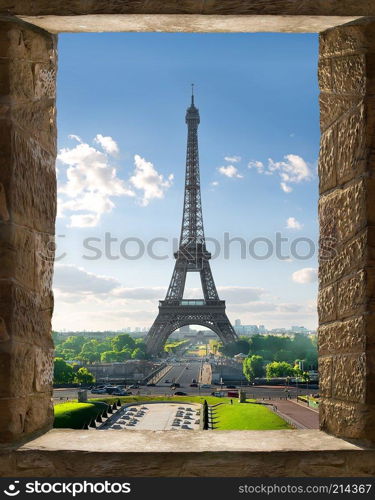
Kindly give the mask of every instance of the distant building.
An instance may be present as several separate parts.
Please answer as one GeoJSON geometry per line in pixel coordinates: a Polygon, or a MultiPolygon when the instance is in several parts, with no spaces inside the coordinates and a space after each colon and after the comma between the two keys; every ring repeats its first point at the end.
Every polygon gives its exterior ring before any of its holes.
{"type": "Polygon", "coordinates": [[[309,330],[303,326],[292,326],[291,328],[291,332],[294,333],[300,333],[305,334],[309,333],[309,330]]]}
{"type": "Polygon", "coordinates": [[[241,326],[241,320],[239,319],[235,319],[235,326],[241,326]]]}
{"type": "Polygon", "coordinates": [[[249,335],[247,336],[253,335],[259,333],[258,326],[256,325],[236,325],[236,323],[235,322],[234,329],[238,336],[239,335],[249,335]]]}

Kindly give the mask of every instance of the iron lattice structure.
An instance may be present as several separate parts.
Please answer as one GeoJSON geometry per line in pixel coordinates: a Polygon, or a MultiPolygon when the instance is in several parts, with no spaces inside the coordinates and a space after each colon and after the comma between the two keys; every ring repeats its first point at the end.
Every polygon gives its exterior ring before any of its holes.
{"type": "Polygon", "coordinates": [[[224,343],[232,342],[238,338],[225,312],[225,301],[219,299],[209,261],[212,255],[207,251],[204,231],[201,199],[198,140],[198,128],[200,121],[199,111],[194,105],[194,94],[192,94],[191,104],[186,113],[186,121],[188,130],[184,203],[182,224],[178,251],[174,254],[176,261],[170,284],[165,299],[159,302],[159,312],[146,338],[147,349],[150,354],[158,354],[161,350],[170,334],[182,326],[194,324],[209,328],[215,332],[224,343]],[[200,272],[203,295],[204,299],[194,300],[183,300],[187,272],[200,272]]]}

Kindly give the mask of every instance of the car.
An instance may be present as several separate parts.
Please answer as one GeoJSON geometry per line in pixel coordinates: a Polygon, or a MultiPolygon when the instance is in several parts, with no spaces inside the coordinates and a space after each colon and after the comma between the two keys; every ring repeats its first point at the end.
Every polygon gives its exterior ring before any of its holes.
{"type": "Polygon", "coordinates": [[[132,395],[132,393],[131,391],[127,391],[122,389],[117,389],[111,393],[112,395],[121,396],[125,396],[132,395]]]}
{"type": "Polygon", "coordinates": [[[236,389],[236,386],[234,385],[226,385],[226,388],[229,389],[236,389]]]}
{"type": "Polygon", "coordinates": [[[192,383],[191,382],[190,387],[198,387],[198,384],[196,383],[192,383]]]}
{"type": "Polygon", "coordinates": [[[154,387],[157,385],[154,383],[147,383],[147,386],[150,387],[154,387]]]}
{"type": "Polygon", "coordinates": [[[114,394],[118,392],[119,391],[124,390],[120,387],[116,386],[108,386],[110,387],[106,387],[105,389],[108,394],[114,394]]]}
{"type": "Polygon", "coordinates": [[[170,382],[169,379],[167,379],[163,382],[165,383],[169,383],[170,382]]]}
{"type": "Polygon", "coordinates": [[[174,393],[174,395],[179,396],[186,396],[187,394],[181,391],[178,391],[174,393]]]}
{"type": "Polygon", "coordinates": [[[103,388],[92,388],[91,391],[92,394],[105,394],[106,392],[107,391],[103,388]]]}
{"type": "Polygon", "coordinates": [[[133,384],[129,386],[129,389],[137,389],[141,387],[137,384],[133,384]]]}
{"type": "Polygon", "coordinates": [[[210,389],[211,387],[211,385],[209,384],[202,384],[201,387],[203,389],[210,389]]]}
{"type": "Polygon", "coordinates": [[[169,386],[172,388],[179,388],[181,387],[179,383],[173,383],[169,386]]]}
{"type": "Polygon", "coordinates": [[[192,380],[192,383],[197,383],[197,381],[194,377],[192,380]]]}

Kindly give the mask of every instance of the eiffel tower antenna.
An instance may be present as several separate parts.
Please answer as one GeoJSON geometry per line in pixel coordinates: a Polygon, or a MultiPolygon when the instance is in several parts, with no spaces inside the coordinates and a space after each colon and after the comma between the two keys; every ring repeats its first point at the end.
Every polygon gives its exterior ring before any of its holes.
{"type": "Polygon", "coordinates": [[[225,301],[219,299],[218,294],[212,274],[210,264],[211,254],[207,251],[204,230],[201,197],[198,140],[198,128],[200,121],[199,109],[194,105],[194,84],[192,84],[191,104],[186,113],[185,119],[188,131],[187,140],[185,186],[183,212],[179,245],[179,249],[174,255],[176,261],[169,287],[164,300],[159,301],[159,312],[146,338],[147,350],[150,354],[158,354],[162,349],[169,335],[182,326],[194,324],[209,328],[217,334],[225,344],[237,340],[237,336],[225,312],[225,301]],[[187,272],[199,272],[204,299],[192,300],[183,300],[187,272]]]}

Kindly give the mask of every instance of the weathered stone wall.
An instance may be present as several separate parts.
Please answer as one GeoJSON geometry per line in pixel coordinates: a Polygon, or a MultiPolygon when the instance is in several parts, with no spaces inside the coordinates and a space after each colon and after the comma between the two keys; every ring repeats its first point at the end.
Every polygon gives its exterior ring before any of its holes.
{"type": "Polygon", "coordinates": [[[51,318],[53,306],[51,287],[53,268],[53,240],[56,204],[56,186],[55,167],[56,145],[55,104],[56,42],[54,36],[26,26],[22,22],[0,21],[0,442],[14,441],[51,425],[52,418],[51,391],[53,348],[51,336],[51,318]]]}
{"type": "Polygon", "coordinates": [[[375,180],[374,176],[375,160],[375,21],[368,21],[360,24],[335,28],[320,35],[319,81],[321,90],[321,149],[319,166],[320,192],[321,197],[319,205],[321,249],[320,262],[320,288],[318,304],[320,326],[319,331],[320,372],[322,402],[320,409],[321,428],[338,436],[375,441],[375,277],[375,180]]]}

